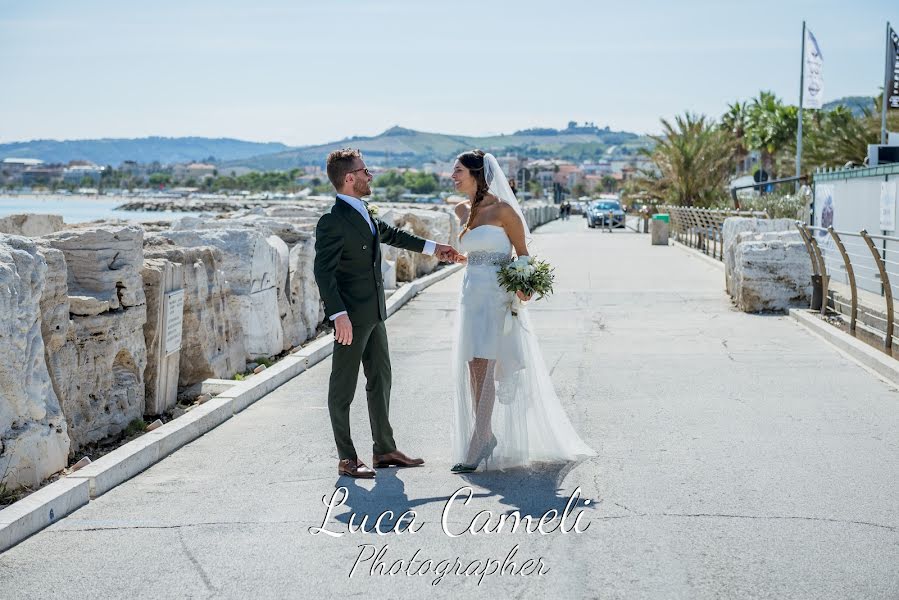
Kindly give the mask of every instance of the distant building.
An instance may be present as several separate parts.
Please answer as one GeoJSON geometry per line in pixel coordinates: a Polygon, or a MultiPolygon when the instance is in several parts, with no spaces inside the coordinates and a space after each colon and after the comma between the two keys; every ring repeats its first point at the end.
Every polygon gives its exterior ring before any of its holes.
{"type": "Polygon", "coordinates": [[[132,160],[126,160],[120,164],[119,170],[131,177],[138,178],[147,177],[149,169],[147,165],[142,164],[132,160]]]}
{"type": "Polygon", "coordinates": [[[105,168],[85,161],[73,161],[63,170],[62,177],[63,181],[68,184],[80,185],[88,177],[94,184],[99,185],[102,174],[105,168]]]}
{"type": "Polygon", "coordinates": [[[37,167],[45,163],[41,159],[25,158],[4,158],[2,162],[2,168],[10,173],[21,172],[30,167],[37,167]]]}
{"type": "Polygon", "coordinates": [[[59,181],[63,177],[64,169],[61,165],[53,165],[43,166],[39,165],[26,168],[21,174],[21,184],[26,187],[30,187],[36,185],[48,185],[53,182],[59,181]]]}
{"type": "Polygon", "coordinates": [[[591,161],[587,161],[582,164],[581,167],[585,175],[604,175],[611,174],[612,170],[609,160],[603,159],[595,162],[591,161]]]}
{"type": "Polygon", "coordinates": [[[22,173],[29,168],[37,168],[44,163],[42,160],[29,158],[4,158],[0,164],[0,181],[6,184],[20,185],[22,181],[22,173]]]}

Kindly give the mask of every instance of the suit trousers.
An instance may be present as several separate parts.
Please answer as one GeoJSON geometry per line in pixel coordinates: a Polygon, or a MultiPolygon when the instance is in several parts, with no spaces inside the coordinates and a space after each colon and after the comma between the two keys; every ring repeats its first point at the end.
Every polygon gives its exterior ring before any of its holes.
{"type": "Polygon", "coordinates": [[[385,454],[396,450],[392,429],[389,420],[389,402],[391,387],[391,368],[386,328],[383,321],[368,325],[353,325],[353,338],[350,346],[339,344],[335,340],[328,396],[328,407],[338,453],[340,459],[354,459],[358,458],[351,436],[350,427],[350,409],[355,393],[360,362],[366,378],[366,391],[374,454],[385,454]]]}

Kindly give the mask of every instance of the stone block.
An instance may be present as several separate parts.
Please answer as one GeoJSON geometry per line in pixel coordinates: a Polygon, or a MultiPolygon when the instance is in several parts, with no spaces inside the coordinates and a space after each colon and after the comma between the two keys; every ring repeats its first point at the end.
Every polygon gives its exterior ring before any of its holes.
{"type": "Polygon", "coordinates": [[[0,235],[0,347],[0,476],[6,474],[6,482],[12,490],[24,486],[38,486],[43,479],[65,467],[70,447],[69,432],[46,363],[42,327],[41,298],[47,282],[48,267],[36,244],[23,237],[0,235]]]}

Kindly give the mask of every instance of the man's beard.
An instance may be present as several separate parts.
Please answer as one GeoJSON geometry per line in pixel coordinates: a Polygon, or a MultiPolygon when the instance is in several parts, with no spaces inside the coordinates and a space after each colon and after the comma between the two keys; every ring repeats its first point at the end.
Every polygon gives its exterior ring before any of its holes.
{"type": "Polygon", "coordinates": [[[361,182],[356,183],[353,188],[355,197],[359,198],[368,197],[371,193],[370,185],[368,183],[359,181],[361,182]]]}

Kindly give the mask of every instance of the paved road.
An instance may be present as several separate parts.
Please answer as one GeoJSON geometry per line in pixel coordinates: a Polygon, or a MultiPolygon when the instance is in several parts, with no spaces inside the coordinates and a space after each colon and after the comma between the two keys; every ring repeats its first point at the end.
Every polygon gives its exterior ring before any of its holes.
{"type": "MultiPolygon", "coordinates": [[[[441,597],[480,594],[491,597],[652,598],[896,598],[899,594],[899,398],[896,391],[783,316],[748,316],[733,310],[723,291],[722,271],[679,247],[652,247],[644,234],[587,230],[580,219],[546,225],[536,235],[535,251],[557,264],[557,295],[534,306],[536,324],[557,389],[579,430],[600,456],[572,466],[473,474],[464,479],[449,473],[450,382],[446,374],[459,274],[425,291],[388,322],[395,376],[392,418],[402,448],[427,459],[425,468],[381,471],[374,483],[338,479],[325,402],[329,364],[326,360],[187,447],[0,556],[0,598],[190,598],[441,597]],[[467,506],[452,502],[447,515],[449,532],[460,533],[480,510],[497,515],[514,510],[538,516],[551,509],[562,510],[576,487],[583,493],[564,526],[569,530],[578,514],[587,531],[445,535],[440,522],[449,497],[464,484],[472,487],[474,497],[467,506]],[[416,510],[415,533],[346,533],[349,510],[359,516],[416,510]],[[325,519],[323,499],[345,484],[350,496],[326,526],[341,537],[309,533],[325,519]],[[373,552],[384,547],[382,570],[416,559],[394,576],[371,573],[373,552]],[[452,572],[457,556],[465,570],[504,572],[466,576],[452,572]],[[512,574],[507,556],[517,546],[512,574]],[[435,583],[437,568],[451,570],[435,583]]],[[[359,449],[367,447],[367,419],[361,385],[354,408],[354,429],[359,449]]]]}

